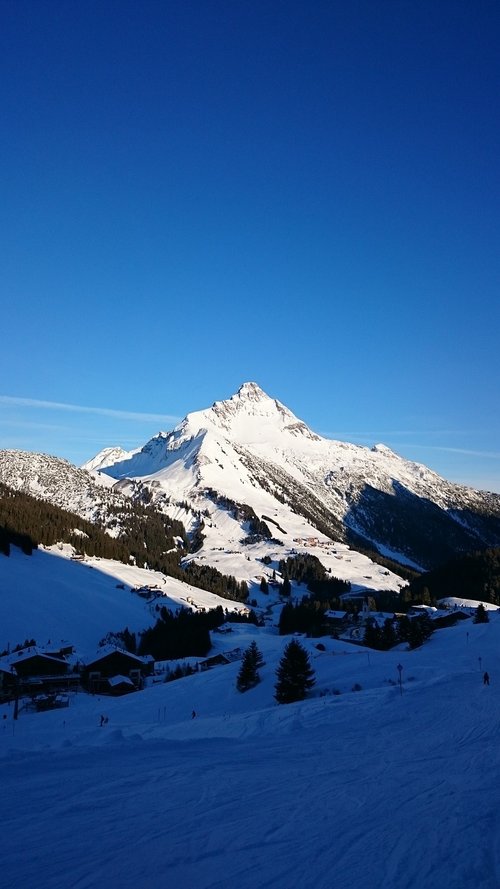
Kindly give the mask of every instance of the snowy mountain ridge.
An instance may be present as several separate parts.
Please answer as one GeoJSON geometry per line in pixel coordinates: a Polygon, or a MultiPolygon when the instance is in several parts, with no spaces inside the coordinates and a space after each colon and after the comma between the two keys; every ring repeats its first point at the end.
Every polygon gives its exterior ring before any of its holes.
{"type": "Polygon", "coordinates": [[[196,509],[213,511],[206,492],[216,492],[253,508],[258,516],[273,515],[290,534],[300,534],[298,516],[306,520],[308,534],[318,533],[359,546],[372,547],[406,561],[425,566],[437,563],[437,544],[442,545],[445,556],[464,549],[500,544],[500,495],[477,491],[445,480],[422,464],[404,460],[382,443],[369,448],[320,437],[278,400],[271,398],[254,382],[245,383],[227,400],[216,402],[210,408],[190,413],[171,433],[161,432],[141,448],[110,464],[108,449],[83,466],[98,469],[116,479],[131,494],[137,481],[149,488],[155,498],[185,499],[196,509]]]}
{"type": "Polygon", "coordinates": [[[65,459],[49,455],[13,450],[0,450],[0,482],[15,490],[20,491],[50,502],[59,507],[75,514],[88,521],[109,526],[113,523],[116,513],[129,508],[128,498],[124,494],[112,490],[113,480],[108,476],[76,467],[65,459]]]}
{"type": "MultiPolygon", "coordinates": [[[[371,552],[417,568],[430,568],[459,553],[500,544],[500,495],[478,491],[446,481],[426,466],[403,459],[381,443],[370,448],[328,439],[316,434],[284,405],[267,395],[256,383],[248,382],[227,400],[216,402],[209,408],[192,412],[170,432],[161,431],[142,447],[129,452],[117,447],[106,448],[79,469],[59,458],[16,451],[0,451],[0,482],[35,495],[120,533],[120,513],[132,499],[153,504],[172,519],[180,520],[199,545],[193,558],[248,581],[248,561],[254,563],[266,555],[281,560],[293,551],[312,546],[310,541],[335,542],[359,551],[371,552]],[[273,541],[261,542],[258,552],[250,547],[251,532],[248,516],[252,514],[268,528],[273,541]],[[224,562],[223,551],[238,555],[229,572],[224,562]],[[281,546],[281,557],[272,551],[281,546]]],[[[352,579],[336,565],[334,575],[352,579]]]]}

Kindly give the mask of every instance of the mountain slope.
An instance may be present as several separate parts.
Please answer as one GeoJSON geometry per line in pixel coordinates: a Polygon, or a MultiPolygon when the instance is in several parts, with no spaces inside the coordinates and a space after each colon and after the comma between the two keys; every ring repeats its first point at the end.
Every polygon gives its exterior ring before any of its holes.
{"type": "Polygon", "coordinates": [[[291,536],[319,534],[363,547],[371,547],[402,561],[429,568],[455,553],[500,544],[500,496],[448,482],[426,467],[403,459],[383,445],[368,448],[321,438],[277,400],[271,398],[254,383],[245,383],[234,396],[205,410],[190,413],[171,433],[161,432],[140,449],[107,466],[102,452],[86,466],[100,465],[103,472],[120,481],[122,488],[133,495],[139,481],[159,500],[186,500],[192,508],[213,514],[213,491],[251,507],[259,517],[270,515],[291,536]]]}
{"type": "MultiPolygon", "coordinates": [[[[126,628],[138,633],[154,625],[158,617],[157,605],[175,612],[182,608],[194,611],[228,606],[228,600],[158,572],[112,560],[90,557],[77,561],[72,559],[73,547],[61,544],[50,548],[41,547],[28,557],[12,546],[9,558],[0,555],[1,596],[0,601],[0,652],[33,637],[41,647],[50,639],[53,644],[68,640],[81,655],[95,650],[102,639],[109,633],[118,633],[126,628]],[[144,598],[132,591],[148,587],[152,590],[151,599],[144,598]]],[[[231,611],[245,610],[243,604],[231,603],[231,611]]]]}
{"type": "Polygon", "coordinates": [[[109,490],[109,477],[104,476],[108,483],[100,484],[97,477],[84,469],[79,469],[64,459],[48,455],[14,450],[2,450],[0,454],[0,482],[15,490],[46,500],[61,508],[75,513],[85,520],[111,528],[116,520],[116,516],[120,511],[127,512],[130,508],[130,503],[124,495],[109,490]]]}

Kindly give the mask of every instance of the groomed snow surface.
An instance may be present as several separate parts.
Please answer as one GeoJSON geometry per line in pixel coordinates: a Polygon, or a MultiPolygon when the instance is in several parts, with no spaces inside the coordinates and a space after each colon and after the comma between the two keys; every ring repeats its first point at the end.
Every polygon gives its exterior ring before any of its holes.
{"type": "Polygon", "coordinates": [[[2,854],[0,878],[2,889],[102,889],[103,885],[132,889],[374,889],[497,889],[500,884],[500,816],[498,796],[500,764],[499,689],[500,613],[491,613],[487,625],[465,620],[453,628],[438,630],[422,649],[415,651],[372,652],[327,638],[322,640],[327,651],[317,651],[315,640],[303,639],[316,673],[317,683],[306,702],[279,706],[273,699],[276,666],[287,641],[272,630],[235,626],[229,635],[213,634],[215,651],[246,646],[255,637],[266,661],[259,686],[241,695],[235,688],[238,662],[116,699],[75,694],[68,709],[29,714],[22,710],[16,723],[7,704],[0,708],[0,761],[2,765],[2,854]],[[491,686],[483,686],[483,670],[490,672],[491,686]],[[100,728],[101,714],[109,718],[100,728]]]}

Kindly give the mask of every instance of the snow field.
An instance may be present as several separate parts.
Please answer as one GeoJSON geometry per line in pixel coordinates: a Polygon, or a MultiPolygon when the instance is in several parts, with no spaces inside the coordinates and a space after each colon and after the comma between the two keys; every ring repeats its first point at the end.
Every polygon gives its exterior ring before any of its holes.
{"type": "Polygon", "coordinates": [[[327,639],[325,654],[316,650],[314,640],[304,640],[318,679],[310,699],[294,705],[278,705],[273,701],[274,671],[288,638],[235,625],[232,634],[217,637],[217,649],[256,640],[265,657],[261,684],[241,695],[234,687],[238,664],[231,664],[116,700],[77,695],[68,710],[20,716],[15,725],[6,706],[1,710],[0,753],[4,810],[2,886],[9,889],[23,885],[46,889],[93,889],[108,884],[131,889],[177,886],[189,889],[296,889],[417,889],[495,889],[500,884],[498,789],[500,764],[498,706],[500,615],[491,614],[489,624],[475,625],[469,621],[435,633],[427,645],[416,651],[369,652],[327,639]],[[403,694],[396,683],[398,662],[402,665],[403,694]],[[482,669],[489,669],[492,685],[482,685],[482,669]],[[106,713],[110,723],[100,729],[99,714],[106,713]]]}

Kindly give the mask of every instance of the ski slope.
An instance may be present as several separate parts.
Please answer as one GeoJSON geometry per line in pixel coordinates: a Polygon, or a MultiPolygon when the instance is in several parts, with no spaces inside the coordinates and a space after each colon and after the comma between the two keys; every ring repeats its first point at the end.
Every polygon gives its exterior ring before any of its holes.
{"type": "Polygon", "coordinates": [[[2,888],[101,889],[105,884],[130,889],[235,889],[443,889],[497,889],[500,882],[500,816],[497,805],[500,758],[498,707],[500,613],[492,612],[488,624],[463,623],[439,631],[418,651],[371,652],[329,639],[322,639],[327,651],[318,651],[313,640],[303,639],[318,679],[309,699],[294,705],[277,705],[273,698],[275,670],[286,641],[271,630],[235,626],[229,635],[213,634],[214,651],[246,645],[255,637],[265,659],[259,686],[241,695],[234,687],[239,664],[230,664],[119,699],[75,695],[68,710],[21,715],[15,724],[8,706],[0,708],[0,760],[2,765],[3,825],[2,888]],[[490,672],[491,686],[481,683],[484,669],[490,672]],[[101,713],[108,715],[108,725],[99,727],[101,713]]]}

